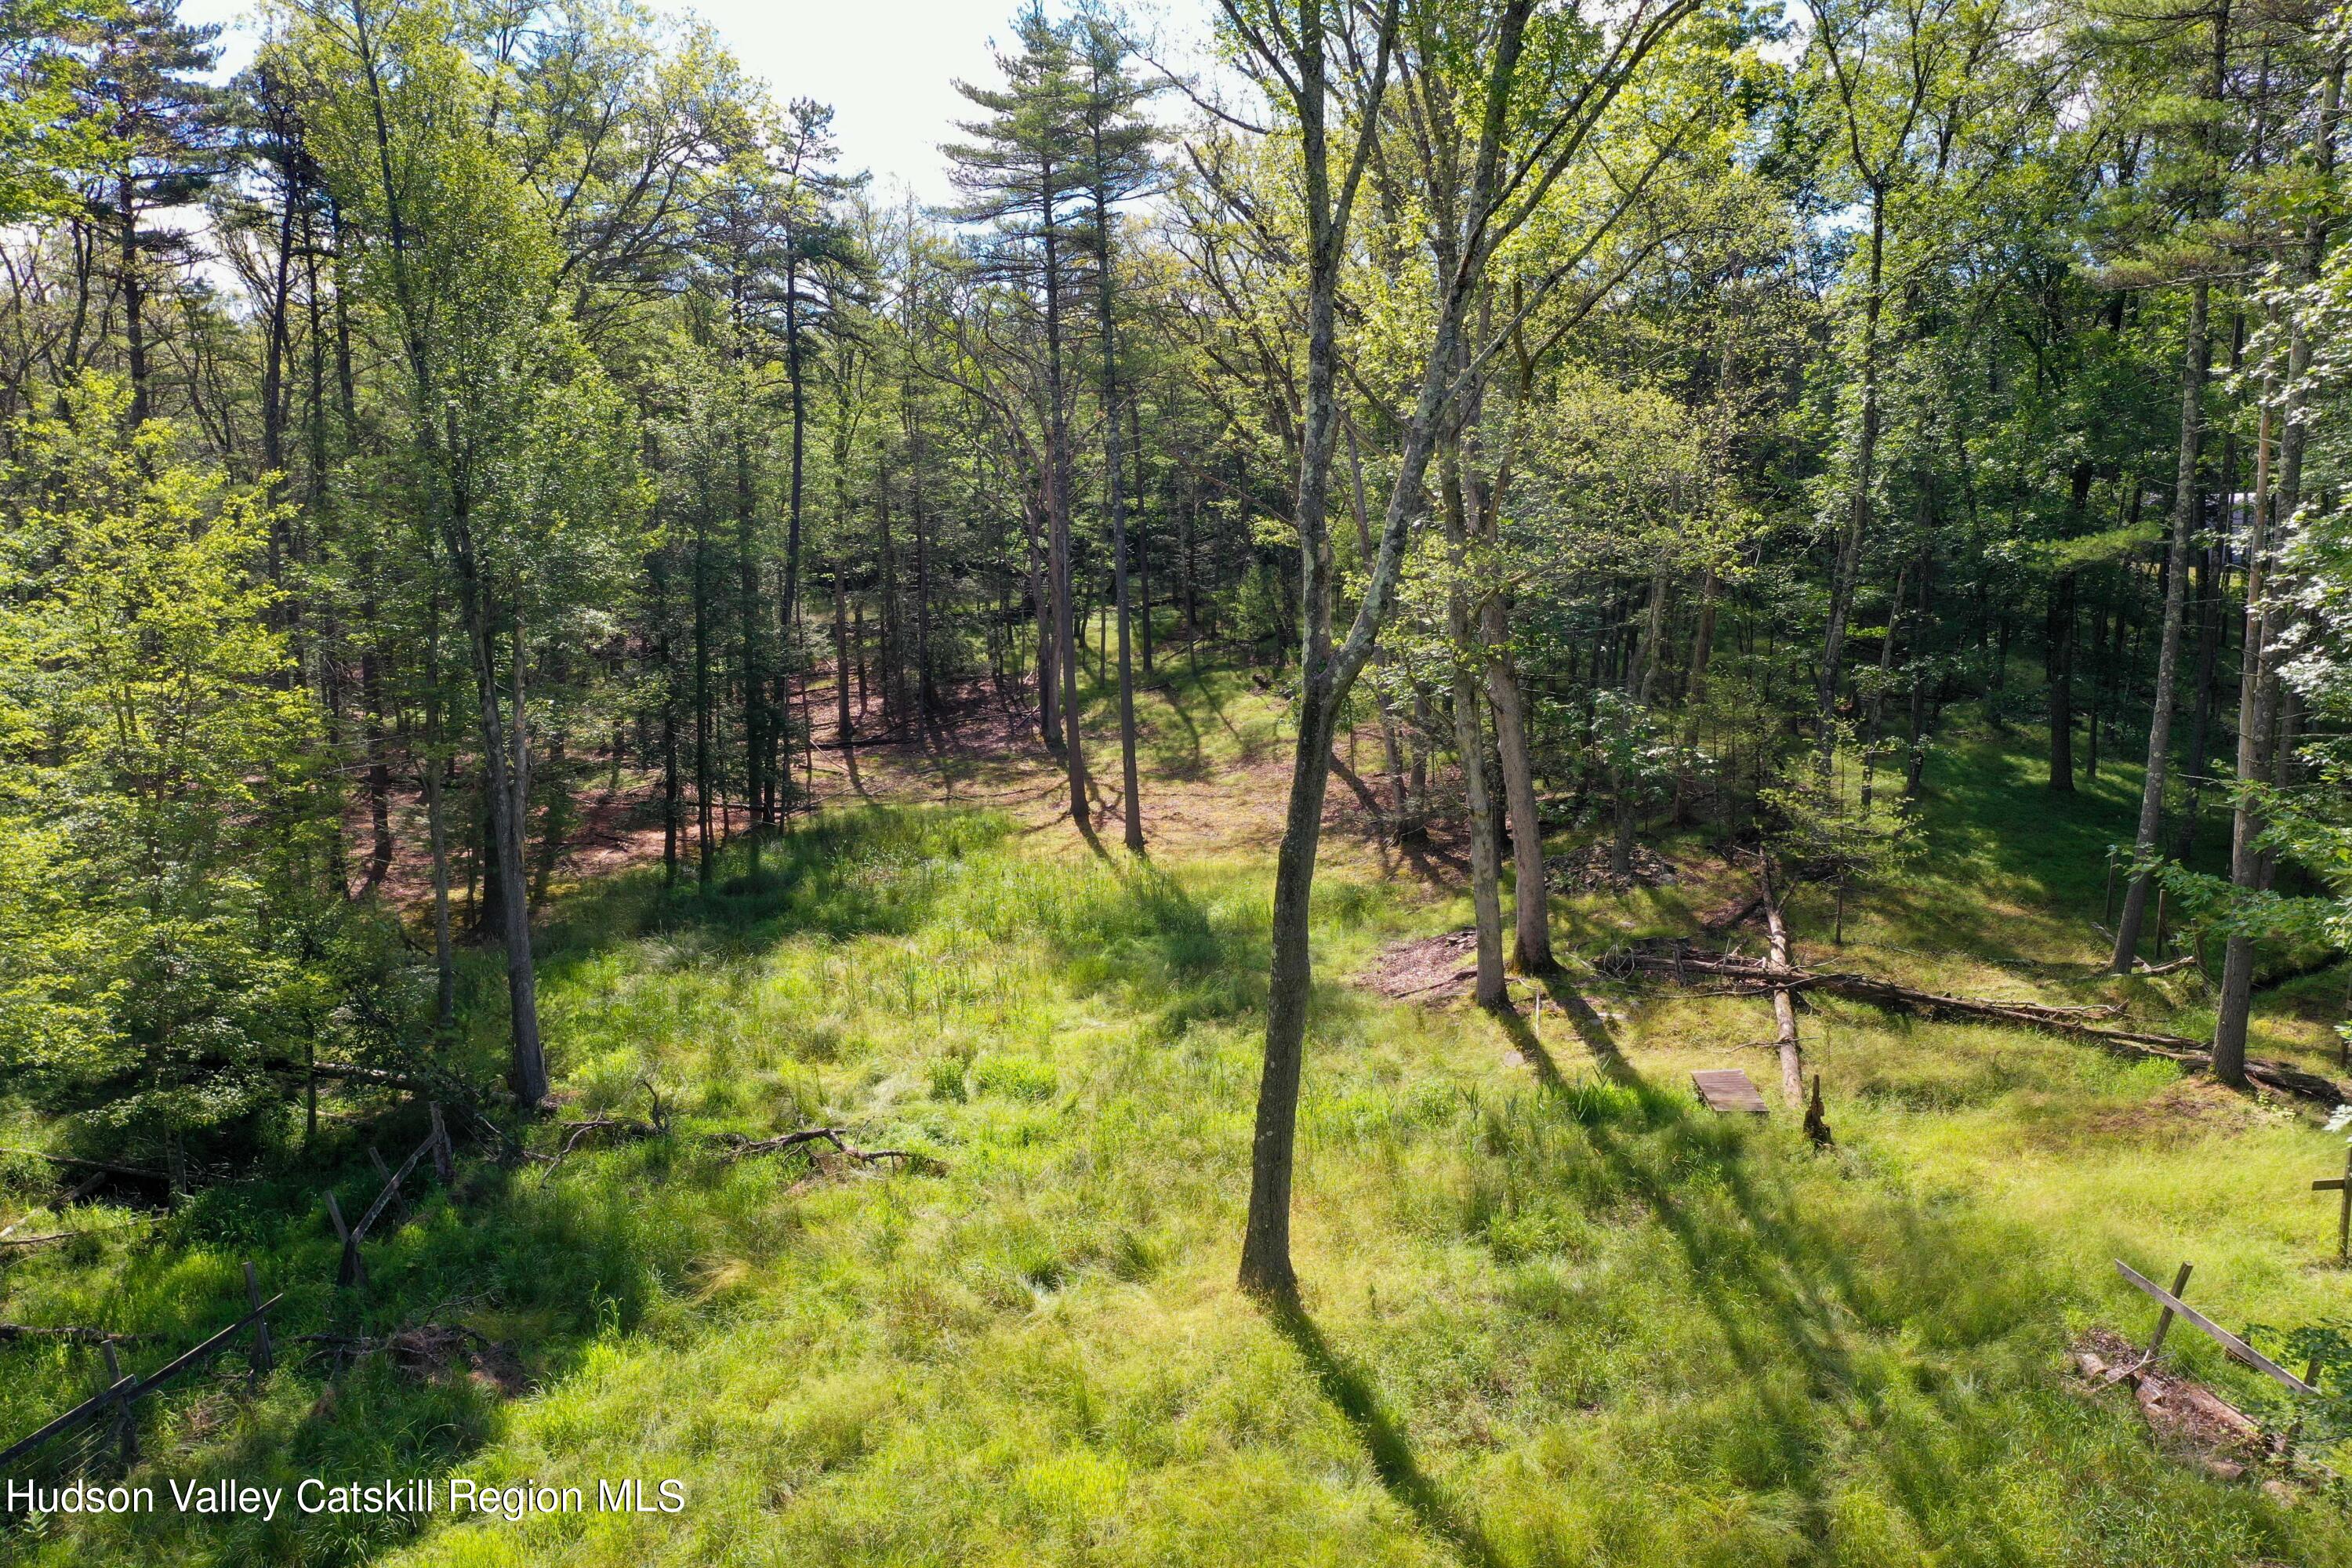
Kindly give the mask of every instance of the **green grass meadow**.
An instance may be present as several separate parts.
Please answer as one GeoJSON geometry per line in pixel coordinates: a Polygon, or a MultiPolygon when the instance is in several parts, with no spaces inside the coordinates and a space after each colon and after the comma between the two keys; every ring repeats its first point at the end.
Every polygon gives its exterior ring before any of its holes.
{"type": "MultiPolygon", "coordinates": [[[[2284,1331],[2352,1318],[2352,1274],[2333,1265],[2333,1202],[2306,1189],[2345,1154],[2307,1112],[2220,1095],[2174,1070],[2030,1032],[1906,1021],[1824,997],[1801,1024],[1839,1146],[1816,1154],[1780,1110],[1753,1124],[1704,1112],[1687,1089],[1691,1068],[1740,1065],[1770,1088],[1766,1003],[1617,991],[1579,968],[1517,1018],[1391,1004],[1346,983],[1387,942],[1464,923],[1467,900],[1336,855],[1316,895],[1318,990],[1306,1079],[1296,1232],[1303,1310],[1272,1314],[1234,1288],[1264,1001],[1269,858],[1172,847],[1147,866],[1092,858],[982,807],[836,808],[768,847],[760,876],[734,858],[709,897],[636,870],[564,893],[548,927],[541,995],[564,1116],[646,1114],[649,1085],[675,1112],[673,1137],[578,1151],[551,1176],[462,1149],[459,1184],[369,1249],[369,1288],[337,1291],[321,1184],[351,1212],[373,1193],[367,1142],[396,1159],[424,1131],[419,1111],[363,1095],[335,1099],[319,1146],[200,1194],[159,1222],[92,1204],[58,1224],[127,1226],[0,1263],[0,1319],[140,1331],[129,1367],[152,1367],[239,1310],[244,1258],[285,1298],[281,1336],[459,1322],[513,1350],[530,1380],[519,1398],[467,1376],[415,1377],[379,1355],[332,1372],[292,1342],[257,1386],[237,1354],[142,1411],[140,1479],[466,1476],[491,1482],[683,1481],[684,1511],[522,1517],[48,1520],[0,1531],[0,1561],[30,1564],[798,1564],[1832,1565],[2352,1563],[2343,1493],[2310,1485],[2288,1500],[2159,1450],[2123,1391],[2086,1397],[2064,1378],[2069,1340],[2100,1323],[2144,1339],[2155,1313],[2112,1269],[2197,1265],[2190,1298],[2228,1325],[2284,1331]],[[903,1171],[720,1158],[698,1133],[781,1131],[816,1121],[927,1157],[903,1171]]],[[[2138,775],[2117,766],[2054,807],[2027,751],[1979,735],[1937,756],[1917,864],[1853,900],[1843,952],[1815,895],[1794,912],[1810,959],[1981,994],[2108,999],[2193,1033],[2206,1014],[2196,971],[2119,984],[2095,973],[2105,845],[2127,833],[2138,775]]],[[[98,1386],[89,1346],[0,1343],[0,1440],[98,1386]]],[[[1559,928],[1586,959],[1628,931],[1675,931],[1725,893],[1705,876],[1632,897],[1559,900],[1559,928]]],[[[1265,733],[1272,700],[1224,687],[1217,704],[1153,698],[1154,776],[1265,733]]],[[[2326,1066],[2342,968],[2266,994],[2256,1047],[2326,1066]]],[[[2261,1387],[2184,1328],[2168,1343],[2181,1363],[2264,1415],[2261,1387]]],[[[488,966],[469,976],[471,1052],[494,1071],[499,1007],[488,966]]],[[[52,1188],[32,1162],[0,1158],[0,1176],[26,1205],[52,1188]]]]}

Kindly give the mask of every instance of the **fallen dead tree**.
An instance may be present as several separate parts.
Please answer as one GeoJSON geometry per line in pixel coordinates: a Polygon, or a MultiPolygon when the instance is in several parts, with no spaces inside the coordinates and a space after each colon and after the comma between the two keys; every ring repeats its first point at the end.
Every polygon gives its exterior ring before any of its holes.
{"type": "MultiPolygon", "coordinates": [[[[702,1135],[696,1141],[715,1150],[728,1162],[805,1149],[814,1153],[814,1145],[829,1145],[835,1155],[864,1166],[896,1160],[913,1170],[939,1165],[936,1160],[913,1151],[895,1148],[866,1149],[851,1142],[848,1128],[818,1125],[757,1140],[745,1133],[729,1131],[702,1135]]],[[[551,1178],[568,1156],[585,1142],[600,1138],[617,1142],[637,1142],[668,1134],[671,1130],[667,1111],[658,1111],[651,1121],[599,1117],[560,1124],[565,1138],[554,1156],[532,1156],[549,1161],[541,1180],[551,1178]]]]}
{"type": "Polygon", "coordinates": [[[561,1124],[565,1135],[558,1152],[548,1160],[548,1164],[541,1178],[542,1183],[551,1178],[572,1153],[585,1142],[604,1136],[617,1142],[635,1142],[659,1136],[668,1131],[666,1117],[650,1122],[621,1118],[593,1118],[561,1124]]]}
{"type": "Polygon", "coordinates": [[[856,1163],[868,1164],[893,1159],[915,1165],[926,1158],[911,1151],[898,1149],[864,1150],[847,1142],[845,1129],[816,1126],[763,1140],[752,1140],[740,1133],[719,1133],[712,1141],[726,1149],[728,1160],[778,1153],[820,1142],[829,1143],[837,1153],[856,1163]]]}
{"type": "MultiPolygon", "coordinates": [[[[1713,982],[1717,994],[1745,995],[1785,994],[1818,990],[1915,1016],[2019,1026],[2086,1040],[2126,1056],[2161,1058],[2200,1070],[2210,1068],[2210,1056],[2201,1042],[2181,1036],[2115,1026],[2101,1022],[2120,1016],[2120,1005],[2053,1005],[2029,1001],[1968,997],[1935,993],[1858,973],[1795,968],[1768,960],[1699,946],[1683,939],[1664,939],[1617,950],[1601,960],[1601,972],[1623,977],[1655,976],[1688,985],[1696,978],[1713,982]]],[[[2323,1076],[2275,1060],[2248,1059],[2248,1079],[2275,1090],[2331,1106],[2352,1101],[2352,1089],[2323,1076]]]]}
{"type": "Polygon", "coordinates": [[[1803,1101],[1802,1060],[1793,997],[1794,988],[1788,983],[1794,971],[1788,931],[1779,901],[1768,875],[1763,878],[1762,905],[1768,922],[1769,958],[1765,969],[1776,1019],[1776,1047],[1780,1061],[1783,1100],[1792,1107],[1803,1101]]]}
{"type": "Polygon", "coordinates": [[[49,1234],[0,1238],[0,1248],[29,1248],[74,1241],[85,1237],[111,1233],[152,1225],[155,1221],[151,1217],[142,1217],[119,1223],[49,1234]]]}

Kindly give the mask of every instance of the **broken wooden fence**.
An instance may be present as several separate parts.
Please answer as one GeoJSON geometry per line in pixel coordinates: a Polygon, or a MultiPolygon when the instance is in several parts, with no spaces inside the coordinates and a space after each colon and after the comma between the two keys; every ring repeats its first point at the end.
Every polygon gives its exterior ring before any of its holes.
{"type": "Polygon", "coordinates": [[[401,1186],[426,1154],[432,1156],[436,1175],[446,1187],[454,1182],[454,1155],[439,1105],[429,1105],[431,1131],[395,1171],[386,1171],[381,1155],[371,1147],[370,1155],[383,1184],[373,1202],[355,1225],[347,1223],[332,1191],[323,1194],[325,1207],[341,1247],[337,1279],[339,1287],[364,1286],[367,1280],[365,1264],[358,1247],[379,1218],[398,1205],[404,1224],[407,1210],[399,1194],[401,1186]]]}
{"type": "Polygon", "coordinates": [[[250,1365],[256,1376],[268,1372],[275,1360],[267,1319],[283,1296],[261,1300],[253,1264],[244,1264],[248,1311],[158,1370],[140,1379],[122,1375],[111,1341],[100,1343],[107,1370],[107,1386],[0,1452],[0,1473],[21,1457],[70,1432],[100,1422],[110,1424],[123,1463],[129,1464],[137,1455],[132,1408],[138,1400],[157,1391],[203,1363],[241,1336],[251,1332],[250,1365]]]}
{"type": "Polygon", "coordinates": [[[2231,1359],[2263,1373],[2297,1395],[2317,1395],[2318,1389],[2255,1350],[2242,1339],[2226,1330],[2185,1303],[2178,1294],[2186,1288],[2192,1267],[2185,1262],[2178,1272],[2172,1289],[2168,1291],[2116,1258],[2115,1266],[2125,1279],[2157,1301],[2162,1309],[2146,1356],[2151,1362],[2158,1354],[2176,1316],[2189,1321],[2214,1340],[2231,1359]]]}

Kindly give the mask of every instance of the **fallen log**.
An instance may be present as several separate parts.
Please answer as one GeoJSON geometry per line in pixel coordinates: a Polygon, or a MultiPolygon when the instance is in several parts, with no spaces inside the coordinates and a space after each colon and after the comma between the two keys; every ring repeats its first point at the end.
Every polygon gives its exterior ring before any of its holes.
{"type": "MultiPolygon", "coordinates": [[[[828,1143],[837,1154],[861,1165],[889,1160],[906,1161],[909,1167],[936,1163],[913,1151],[894,1148],[864,1149],[850,1142],[847,1129],[819,1125],[758,1140],[740,1132],[720,1132],[704,1136],[698,1141],[721,1152],[721,1157],[730,1162],[751,1157],[777,1154],[815,1143],[828,1143]]],[[[621,1142],[637,1142],[666,1134],[670,1129],[666,1116],[652,1122],[615,1118],[597,1118],[562,1124],[567,1137],[542,1173],[542,1181],[552,1176],[570,1153],[592,1136],[608,1135],[621,1142]]]]}
{"type": "Polygon", "coordinates": [[[152,1219],[141,1218],[110,1225],[90,1226],[77,1230],[0,1239],[0,1248],[27,1248],[75,1240],[82,1237],[110,1233],[153,1224],[152,1219]]]}
{"type": "MultiPolygon", "coordinates": [[[[2187,1067],[2209,1070],[2211,1058],[2202,1042],[2179,1035],[2105,1026],[2095,1020],[2116,1016],[2119,1005],[2085,1006],[1958,996],[1935,993],[1856,973],[1783,968],[1769,962],[1703,950],[1677,942],[1618,950],[1602,960],[1603,972],[1684,978],[1692,974],[1731,980],[1733,994],[1776,996],[1797,991],[1820,990],[1896,1011],[1942,1018],[2000,1023],[2042,1030],[2088,1041],[2121,1054],[2171,1060],[2187,1067]]],[[[2246,1068],[2249,1079],[2275,1090],[2330,1106],[2352,1102],[2352,1088],[2284,1062],[2250,1058],[2246,1068]]]]}
{"type": "MultiPolygon", "coordinates": [[[[56,1210],[60,1213],[109,1179],[110,1173],[105,1170],[98,1170],[69,1190],[56,1210]]],[[[29,1212],[5,1226],[0,1226],[0,1241],[4,1241],[30,1221],[38,1209],[29,1212]]]]}
{"type": "Polygon", "coordinates": [[[163,1173],[42,1151],[11,1147],[0,1147],[0,1153],[16,1154],[42,1160],[54,1164],[98,1172],[104,1174],[129,1177],[158,1183],[167,1182],[169,1178],[163,1173]]]}
{"type": "Polygon", "coordinates": [[[39,1326],[0,1321],[0,1342],[13,1342],[20,1340],[41,1339],[82,1343],[133,1343],[148,1337],[136,1334],[119,1333],[86,1326],[39,1326]]]}

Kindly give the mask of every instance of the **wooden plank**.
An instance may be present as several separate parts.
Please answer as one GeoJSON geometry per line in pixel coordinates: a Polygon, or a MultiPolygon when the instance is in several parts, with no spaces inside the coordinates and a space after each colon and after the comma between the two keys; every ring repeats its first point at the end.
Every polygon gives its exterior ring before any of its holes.
{"type": "Polygon", "coordinates": [[[337,1281],[339,1287],[364,1286],[367,1279],[364,1261],[359,1251],[357,1238],[344,1220],[335,1194],[330,1189],[323,1194],[326,1207],[341,1246],[337,1281]]]}
{"type": "Polygon", "coordinates": [[[42,1151],[0,1146],[0,1153],[13,1153],[38,1159],[60,1165],[96,1170],[106,1173],[162,1183],[169,1179],[164,1173],[139,1168],[110,1163],[42,1151]]]}
{"type": "Polygon", "coordinates": [[[2282,1367],[2168,1291],[2117,1259],[2115,1265],[2123,1277],[2169,1311],[2191,1322],[2217,1342],[2231,1358],[2259,1370],[2294,1393],[2316,1396],[2318,1390],[2282,1367]]]}
{"type": "Polygon", "coordinates": [[[440,1104],[428,1103],[429,1124],[434,1146],[434,1158],[436,1176],[445,1188],[453,1187],[455,1183],[454,1156],[440,1104]]]}
{"type": "Polygon", "coordinates": [[[369,1208],[351,1231],[351,1241],[355,1245],[365,1237],[375,1222],[396,1199],[401,1184],[415,1169],[420,1160],[433,1146],[433,1140],[429,1137],[418,1145],[390,1177],[369,1208]]]}
{"type": "Polygon", "coordinates": [[[217,1351],[264,1318],[282,1300],[282,1296],[273,1296],[163,1367],[142,1379],[123,1397],[126,1401],[145,1396],[217,1351]]]}
{"type": "Polygon", "coordinates": [[[2315,1191],[2337,1191],[2346,1189],[2348,1184],[2345,1178],[2327,1178],[2315,1180],[2312,1184],[2312,1189],[2315,1191]]]}
{"type": "Polygon", "coordinates": [[[1767,1107],[1757,1088],[1742,1069],[1697,1069],[1691,1074],[1695,1089],[1704,1104],[1719,1112],[1742,1111],[1759,1115],[1767,1113],[1767,1107]]]}

